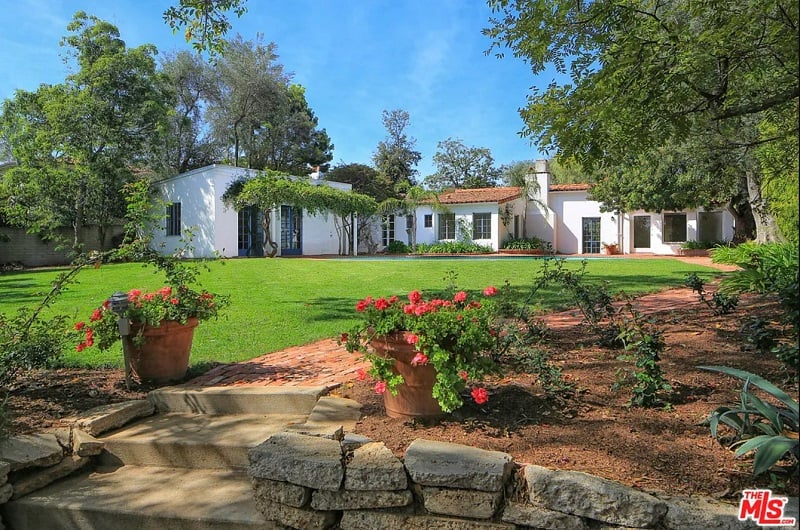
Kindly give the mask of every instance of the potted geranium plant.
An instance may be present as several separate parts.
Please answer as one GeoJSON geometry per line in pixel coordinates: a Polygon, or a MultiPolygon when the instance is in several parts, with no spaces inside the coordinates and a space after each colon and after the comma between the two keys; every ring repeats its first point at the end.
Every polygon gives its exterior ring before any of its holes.
{"type": "MultiPolygon", "coordinates": [[[[486,287],[481,299],[473,299],[463,290],[450,297],[426,297],[416,289],[403,298],[397,296],[373,298],[368,297],[358,302],[355,309],[361,317],[361,323],[339,338],[349,351],[362,351],[371,364],[367,373],[376,379],[375,391],[384,395],[387,414],[394,417],[418,417],[435,416],[455,410],[463,404],[461,392],[466,389],[470,381],[480,381],[485,375],[500,371],[495,356],[499,341],[495,320],[495,306],[491,299],[497,292],[496,287],[486,287]]],[[[471,394],[476,403],[483,404],[488,400],[487,390],[479,386],[473,386],[471,394]]]]}
{"type": "Polygon", "coordinates": [[[204,290],[194,290],[185,285],[165,286],[157,290],[148,292],[140,289],[131,289],[126,295],[122,307],[114,311],[110,299],[94,310],[88,321],[77,322],[74,329],[81,333],[81,339],[76,348],[80,351],[95,345],[102,349],[110,348],[117,340],[122,340],[127,361],[140,380],[155,382],[175,381],[182,378],[187,369],[194,330],[200,321],[217,317],[220,310],[228,304],[228,298],[210,293],[204,290]]]}

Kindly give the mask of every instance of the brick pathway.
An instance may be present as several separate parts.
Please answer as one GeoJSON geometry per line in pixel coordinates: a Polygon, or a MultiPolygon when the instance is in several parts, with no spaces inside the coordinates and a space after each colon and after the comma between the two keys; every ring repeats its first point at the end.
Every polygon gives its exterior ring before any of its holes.
{"type": "MultiPolygon", "coordinates": [[[[323,386],[334,387],[355,380],[358,368],[368,368],[368,363],[363,361],[360,354],[347,352],[343,347],[338,346],[335,340],[325,339],[316,342],[271,353],[246,361],[219,366],[185,384],[185,386],[232,386],[236,385],[289,386],[323,386]]],[[[688,288],[676,288],[636,298],[636,308],[643,314],[680,308],[697,301],[696,295],[688,288]]],[[[561,329],[577,325],[581,322],[580,312],[574,310],[545,315],[542,319],[550,329],[561,329]]],[[[690,263],[714,267],[724,270],[732,270],[728,267],[711,264],[710,258],[677,258],[690,263]]]]}

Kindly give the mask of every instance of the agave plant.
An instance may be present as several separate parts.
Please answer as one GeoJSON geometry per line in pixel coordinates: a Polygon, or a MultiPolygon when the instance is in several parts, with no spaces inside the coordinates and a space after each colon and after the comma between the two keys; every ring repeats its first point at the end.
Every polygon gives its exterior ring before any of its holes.
{"type": "Polygon", "coordinates": [[[736,439],[730,447],[737,447],[735,456],[740,456],[755,450],[754,467],[754,475],[763,473],[788,454],[797,466],[798,458],[798,426],[799,422],[798,403],[785,392],[762,377],[743,370],[720,366],[699,366],[700,369],[717,372],[732,376],[744,381],[739,405],[730,407],[722,406],[714,410],[707,420],[712,434],[719,441],[718,427],[721,422],[736,431],[736,439]],[[749,391],[752,384],[779,401],[784,407],[779,407],[761,399],[749,391]]]}

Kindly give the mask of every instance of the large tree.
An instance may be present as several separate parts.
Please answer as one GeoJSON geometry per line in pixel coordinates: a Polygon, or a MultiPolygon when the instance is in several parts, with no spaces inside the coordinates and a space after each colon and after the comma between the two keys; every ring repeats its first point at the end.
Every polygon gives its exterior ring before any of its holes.
{"type": "Polygon", "coordinates": [[[171,88],[173,98],[172,103],[174,111],[169,115],[167,133],[154,148],[154,156],[150,164],[156,169],[171,174],[181,173],[219,161],[223,155],[221,145],[213,138],[205,120],[205,107],[214,94],[217,87],[214,82],[211,68],[201,56],[187,51],[183,51],[176,54],[168,55],[162,62],[161,70],[171,88]]]}
{"type": "Polygon", "coordinates": [[[347,183],[351,184],[354,191],[373,197],[378,202],[396,196],[396,191],[390,181],[383,175],[373,168],[365,164],[353,163],[348,164],[340,164],[335,167],[325,174],[325,179],[331,181],[347,183]]]}
{"type": "MultiPolygon", "coordinates": [[[[706,0],[698,2],[685,0],[576,3],[570,0],[490,0],[491,7],[499,14],[486,32],[498,46],[506,45],[529,62],[537,75],[552,65],[561,74],[569,74],[569,81],[551,83],[544,91],[535,91],[521,112],[525,125],[523,133],[538,140],[546,148],[555,148],[562,157],[575,157],[588,172],[599,167],[623,175],[645,160],[652,168],[667,167],[652,153],[696,150],[692,159],[701,163],[683,173],[700,175],[702,169],[715,164],[723,173],[737,175],[724,184],[734,191],[728,199],[746,195],[761,241],[776,237],[774,221],[760,191],[762,174],[753,152],[755,146],[789,138],[797,143],[798,59],[798,9],[797,0],[706,0]],[[772,121],[787,125],[770,136],[759,130],[759,124],[773,115],[791,118],[772,121]],[[729,152],[723,156],[715,152],[721,149],[729,152]]],[[[717,181],[722,175],[710,175],[706,178],[717,181]]]]}
{"type": "Polygon", "coordinates": [[[10,221],[42,234],[50,234],[55,227],[73,226],[73,247],[80,247],[83,226],[91,222],[104,228],[124,214],[122,186],[132,178],[132,169],[143,160],[158,134],[163,130],[166,96],[155,69],[155,47],[148,45],[127,49],[116,26],[79,11],[67,28],[70,33],[61,40],[67,51],[66,59],[75,67],[63,84],[52,86],[43,85],[35,92],[19,90],[12,99],[5,101],[0,119],[0,136],[6,137],[18,166],[4,173],[1,191],[5,216],[10,221]]]}
{"type": "Polygon", "coordinates": [[[435,173],[425,178],[425,183],[429,188],[440,191],[455,188],[477,188],[494,187],[501,175],[501,170],[494,165],[494,161],[490,149],[466,146],[461,139],[449,138],[438,143],[433,159],[436,169],[435,173]]]}
{"type": "Polygon", "coordinates": [[[290,83],[292,77],[277,60],[276,45],[272,43],[264,44],[260,36],[254,41],[246,41],[239,36],[226,43],[224,55],[217,60],[213,67],[216,85],[208,103],[208,118],[217,141],[229,151],[234,165],[258,169],[266,169],[297,174],[306,174],[310,166],[325,166],[332,158],[333,146],[325,130],[318,128],[318,120],[308,105],[304,87],[290,83]]]}
{"type": "Polygon", "coordinates": [[[407,111],[400,109],[390,111],[384,110],[382,114],[382,121],[387,133],[385,139],[380,141],[373,156],[373,162],[376,170],[390,181],[394,186],[403,185],[416,185],[417,166],[422,158],[421,153],[415,149],[416,139],[407,135],[406,130],[410,123],[410,116],[407,111]]]}

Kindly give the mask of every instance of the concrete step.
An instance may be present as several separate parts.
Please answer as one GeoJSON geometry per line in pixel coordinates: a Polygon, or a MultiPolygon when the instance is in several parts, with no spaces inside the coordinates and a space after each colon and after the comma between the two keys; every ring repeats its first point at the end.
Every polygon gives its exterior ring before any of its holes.
{"type": "Polygon", "coordinates": [[[176,412],[217,415],[252,414],[309,414],[316,404],[317,400],[330,389],[324,386],[269,387],[261,386],[235,386],[233,387],[168,387],[151,391],[148,396],[158,412],[176,412]]]}
{"type": "Polygon", "coordinates": [[[296,424],[303,424],[308,416],[304,414],[272,414],[268,415],[242,414],[225,416],[197,414],[168,413],[145,418],[107,435],[98,438],[105,443],[105,449],[99,458],[102,466],[136,465],[149,466],[168,466],[199,469],[245,469],[247,465],[247,453],[249,449],[261,443],[273,434],[296,424]]]}
{"type": "Polygon", "coordinates": [[[124,466],[119,468],[80,474],[58,482],[20,499],[9,502],[2,507],[2,518],[7,527],[16,530],[71,529],[92,530],[108,529],[123,530],[269,530],[281,527],[265,520],[256,510],[250,482],[245,473],[228,470],[201,470],[155,467],[124,466]]]}

